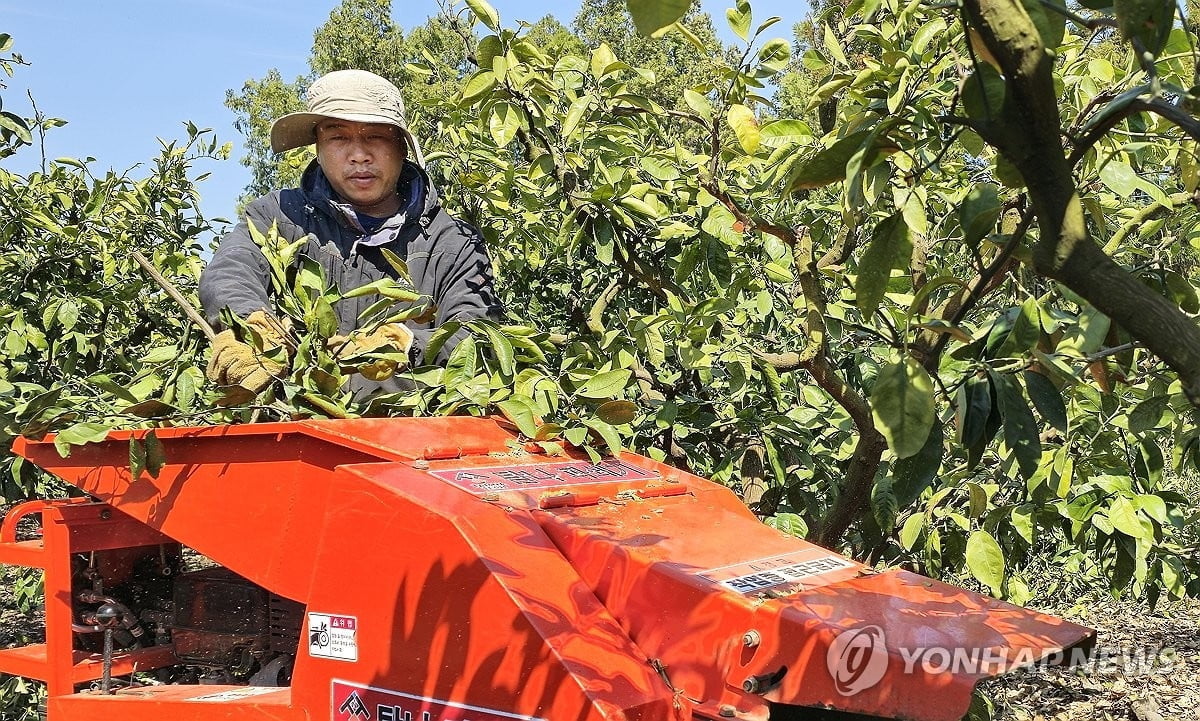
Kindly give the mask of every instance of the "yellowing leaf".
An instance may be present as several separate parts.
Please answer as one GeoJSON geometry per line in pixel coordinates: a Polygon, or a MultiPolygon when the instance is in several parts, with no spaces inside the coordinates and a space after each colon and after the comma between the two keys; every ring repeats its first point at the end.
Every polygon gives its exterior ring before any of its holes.
{"type": "Polygon", "coordinates": [[[466,0],[466,4],[480,21],[487,27],[494,32],[498,32],[500,28],[500,22],[498,13],[491,5],[484,0],[466,0]]]}
{"type": "Polygon", "coordinates": [[[761,140],[760,130],[756,119],[752,111],[743,104],[734,104],[728,110],[727,119],[743,149],[749,154],[754,154],[758,150],[761,140]]]}

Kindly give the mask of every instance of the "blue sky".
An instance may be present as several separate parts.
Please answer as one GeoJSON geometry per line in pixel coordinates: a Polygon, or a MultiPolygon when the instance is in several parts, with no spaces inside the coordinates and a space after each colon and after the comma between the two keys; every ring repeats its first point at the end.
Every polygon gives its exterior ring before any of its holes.
{"type": "MultiPolygon", "coordinates": [[[[237,198],[248,181],[248,172],[238,161],[242,154],[241,137],[232,127],[233,114],[223,106],[226,92],[276,67],[289,80],[305,73],[313,33],[339,1],[335,0],[42,0],[0,0],[0,32],[14,36],[14,48],[31,65],[17,68],[13,79],[0,76],[4,109],[22,115],[32,115],[27,89],[42,112],[69,123],[46,134],[46,158],[93,156],[97,174],[111,168],[120,172],[156,157],[159,137],[169,140],[186,137],[185,120],[214,130],[219,140],[234,142],[234,154],[227,162],[207,162],[198,169],[212,175],[200,185],[202,211],[208,217],[232,217],[237,198]]],[[[579,0],[491,0],[506,25],[553,14],[568,25],[580,6],[579,0]]],[[[774,14],[785,19],[771,31],[790,39],[791,26],[807,13],[807,2],[759,0],[753,2],[756,23],[774,14]]],[[[406,29],[419,24],[439,9],[435,0],[394,0],[394,20],[406,29]]],[[[26,148],[2,162],[5,168],[22,174],[36,169],[42,160],[38,148],[26,148]]],[[[723,13],[733,0],[702,0],[720,32],[730,41],[723,13]]]]}

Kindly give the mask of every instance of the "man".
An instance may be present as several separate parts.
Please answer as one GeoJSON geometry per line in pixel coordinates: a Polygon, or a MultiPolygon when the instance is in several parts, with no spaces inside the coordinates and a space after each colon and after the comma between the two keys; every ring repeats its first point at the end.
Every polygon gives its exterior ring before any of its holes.
{"type": "MultiPolygon", "coordinates": [[[[277,118],[271,129],[272,150],[277,153],[316,143],[317,157],[304,172],[300,188],[273,192],[250,203],[243,221],[223,239],[199,281],[200,298],[209,321],[219,328],[221,311],[227,308],[259,333],[266,348],[288,346],[287,332],[271,308],[269,263],[251,237],[248,222],[264,234],[276,222],[281,238],[291,241],[309,237],[301,254],[320,263],[327,279],[343,293],[387,277],[400,278],[381,250],[386,248],[405,260],[416,292],[430,299],[436,311],[431,322],[413,321],[360,330],[357,326],[360,312],[379,299],[370,295],[342,299],[334,307],[343,339],[338,342],[340,356],[386,345],[408,353],[411,364],[443,362],[459,338],[452,338],[434,359],[425,357],[426,344],[435,329],[448,321],[498,316],[499,310],[486,249],[479,231],[444,212],[423,166],[419,147],[407,127],[401,93],[390,81],[363,70],[330,72],[313,83],[306,96],[307,111],[277,118]]],[[[284,369],[228,328],[215,338],[207,376],[215,382],[261,391],[284,369]]],[[[351,384],[357,395],[403,387],[394,380],[379,384],[355,375],[351,384]]]]}

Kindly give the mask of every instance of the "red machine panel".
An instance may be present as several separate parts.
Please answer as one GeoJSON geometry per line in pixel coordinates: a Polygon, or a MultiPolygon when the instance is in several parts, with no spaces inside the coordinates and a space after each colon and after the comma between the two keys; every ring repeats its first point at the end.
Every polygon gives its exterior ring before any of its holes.
{"type": "MultiPolygon", "coordinates": [[[[333,719],[337,721],[543,719],[548,721],[766,719],[774,707],[823,706],[890,717],[949,721],[962,715],[977,680],[1093,638],[1089,630],[905,572],[875,570],[760,524],[727,489],[631,453],[600,462],[527,453],[511,433],[487,418],[327,421],[200,429],[158,429],[168,460],[158,477],[128,475],[128,432],[59,457],[50,441],[17,440],[16,451],[75,484],[124,521],[119,534],[130,546],[179,541],[288,604],[299,604],[299,641],[273,661],[288,669],[287,686],[253,683],[134,687],[109,695],[77,690],[69,630],[47,631],[58,645],[43,654],[51,686],[50,721],[101,721],[105,719],[333,719]],[[935,646],[986,655],[992,665],[941,669],[911,663],[914,650],[935,646]]],[[[71,572],[65,567],[47,578],[48,599],[59,593],[69,612],[46,621],[70,626],[71,572]]],[[[36,553],[0,532],[0,561],[25,564],[36,553]]],[[[13,655],[0,657],[0,670],[26,672],[13,655]]],[[[171,664],[171,655],[152,645],[157,664],[171,664]]]]}

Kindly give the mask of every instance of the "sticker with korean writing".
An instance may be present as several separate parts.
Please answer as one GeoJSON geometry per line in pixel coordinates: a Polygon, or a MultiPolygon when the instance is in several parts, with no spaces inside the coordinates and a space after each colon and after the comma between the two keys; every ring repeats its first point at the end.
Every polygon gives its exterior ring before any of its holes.
{"type": "Polygon", "coordinates": [[[748,594],[791,584],[813,585],[817,578],[838,571],[857,568],[858,564],[838,555],[830,554],[821,548],[810,548],[787,554],[743,562],[701,572],[700,576],[739,593],[748,594]]]}
{"type": "Polygon", "coordinates": [[[332,683],[332,694],[331,707],[333,721],[513,721],[543,721],[538,718],[470,705],[357,684],[334,679],[332,683]]]}
{"type": "Polygon", "coordinates": [[[348,661],[358,661],[357,635],[357,618],[352,616],[314,613],[309,612],[306,634],[310,656],[348,661]]]}
{"type": "Polygon", "coordinates": [[[640,467],[632,463],[616,459],[607,459],[595,464],[585,461],[541,463],[507,466],[469,468],[429,471],[434,475],[452,484],[478,495],[495,492],[552,488],[610,482],[654,480],[661,477],[658,472],[640,467]]]}

